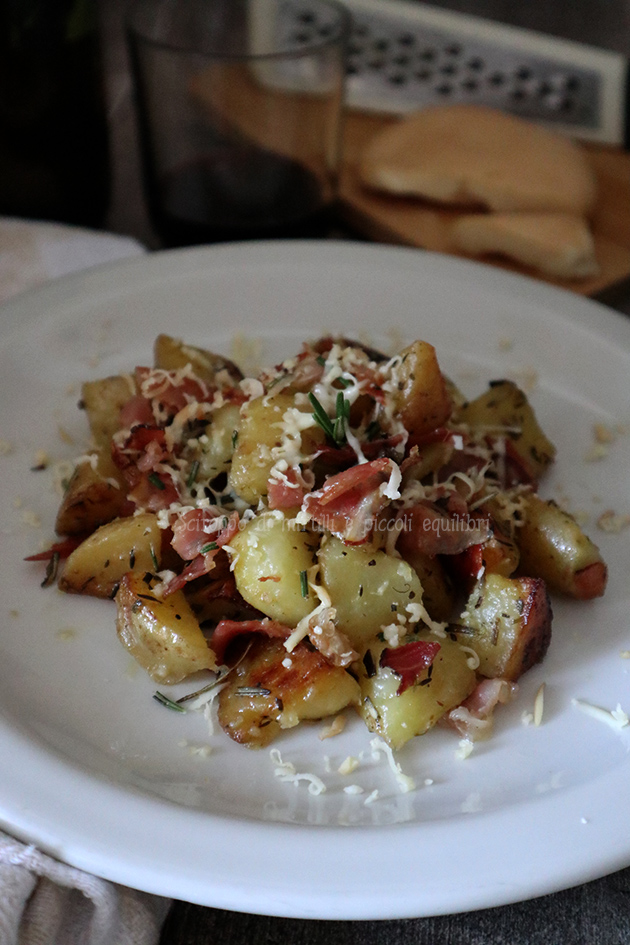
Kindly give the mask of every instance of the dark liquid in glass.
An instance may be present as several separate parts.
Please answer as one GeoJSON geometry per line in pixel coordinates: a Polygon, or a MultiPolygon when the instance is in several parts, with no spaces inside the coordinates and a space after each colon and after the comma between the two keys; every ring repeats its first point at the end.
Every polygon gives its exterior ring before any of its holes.
{"type": "Polygon", "coordinates": [[[260,148],[227,146],[217,149],[193,162],[181,165],[154,183],[149,189],[149,206],[154,225],[164,244],[171,247],[223,241],[295,237],[313,237],[325,235],[329,222],[320,184],[314,175],[297,162],[260,148]]]}

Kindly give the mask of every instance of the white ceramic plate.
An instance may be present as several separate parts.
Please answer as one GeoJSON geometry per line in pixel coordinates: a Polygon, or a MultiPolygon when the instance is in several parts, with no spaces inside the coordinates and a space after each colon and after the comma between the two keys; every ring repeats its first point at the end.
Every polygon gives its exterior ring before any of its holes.
{"type": "Polygon", "coordinates": [[[134,887],[203,904],[244,911],[317,918],[389,918],[464,911],[524,899],[594,878],[630,863],[629,727],[616,730],[578,711],[572,699],[630,710],[629,661],[619,654],[630,647],[630,528],[615,535],[597,531],[596,518],[607,509],[630,514],[630,435],[618,435],[600,462],[584,462],[593,445],[593,424],[630,426],[630,322],[589,301],[496,270],[415,251],[346,244],[283,243],[221,247],[160,254],[74,276],[18,298],[2,310],[0,336],[0,438],[13,449],[0,457],[2,620],[0,626],[0,825],[76,866],[134,887]],[[299,772],[314,772],[328,785],[320,797],[276,777],[268,751],[252,753],[209,731],[203,715],[170,713],[151,698],[156,686],[133,665],[115,637],[113,604],[40,590],[41,568],[21,561],[50,538],[57,502],[51,470],[30,472],[38,449],[58,460],[80,453],[86,438],[85,417],[75,409],[80,382],[150,362],[153,337],[162,330],[229,354],[236,335],[261,340],[262,361],[276,361],[327,329],[392,347],[393,339],[427,339],[436,345],[444,369],[472,396],[492,378],[509,376],[532,386],[531,398],[544,427],[559,449],[559,462],[544,491],[589,514],[589,527],[611,566],[607,597],[594,603],[555,602],[554,637],[547,660],[524,677],[517,701],[500,712],[494,739],[478,745],[466,761],[456,758],[457,737],[438,730],[405,746],[398,761],[419,787],[402,794],[388,765],[370,756],[370,736],[357,719],[335,740],[319,741],[320,724],[287,733],[277,747],[299,772]],[[546,684],[544,720],[538,728],[521,722],[542,682],[546,684]],[[350,777],[335,771],[349,754],[364,760],[350,777]],[[355,796],[342,791],[351,782],[365,789],[355,796]],[[376,803],[363,803],[374,788],[381,794],[376,803]]]}

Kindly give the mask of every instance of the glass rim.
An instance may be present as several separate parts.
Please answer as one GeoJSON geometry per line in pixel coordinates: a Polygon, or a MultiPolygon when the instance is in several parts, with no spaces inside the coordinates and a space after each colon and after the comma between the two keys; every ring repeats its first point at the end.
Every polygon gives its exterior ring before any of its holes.
{"type": "Polygon", "coordinates": [[[164,39],[158,39],[149,35],[147,30],[140,27],[134,21],[135,15],[147,0],[134,0],[125,18],[125,24],[128,35],[135,41],[144,43],[153,48],[184,55],[195,55],[219,62],[264,62],[308,57],[336,45],[344,45],[350,38],[352,19],[350,11],[338,0],[309,0],[314,5],[323,6],[335,12],[337,20],[331,34],[298,44],[295,49],[290,48],[271,52],[251,53],[246,52],[232,53],[219,50],[205,50],[191,44],[177,43],[164,39]]]}

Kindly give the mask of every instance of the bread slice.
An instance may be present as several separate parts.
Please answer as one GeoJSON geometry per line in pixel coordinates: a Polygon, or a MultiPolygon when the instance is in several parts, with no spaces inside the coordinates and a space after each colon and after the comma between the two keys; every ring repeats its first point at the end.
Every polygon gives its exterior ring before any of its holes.
{"type": "Polygon", "coordinates": [[[499,211],[557,211],[588,215],[594,204],[596,193],[595,177],[583,151],[577,143],[537,125],[485,106],[469,105],[429,106],[402,119],[379,132],[364,149],[359,165],[359,176],[364,185],[393,194],[425,198],[447,204],[483,207],[499,211]]]}
{"type": "Polygon", "coordinates": [[[461,216],[452,226],[451,233],[454,248],[474,256],[490,253],[500,254],[553,277],[568,279],[576,279],[597,275],[599,268],[595,255],[593,237],[584,218],[573,214],[561,213],[480,213],[461,216]]]}

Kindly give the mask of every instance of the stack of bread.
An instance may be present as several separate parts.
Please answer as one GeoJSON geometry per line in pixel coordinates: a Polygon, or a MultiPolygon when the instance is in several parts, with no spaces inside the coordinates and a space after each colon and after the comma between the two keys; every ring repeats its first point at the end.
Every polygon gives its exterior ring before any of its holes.
{"type": "Polygon", "coordinates": [[[574,279],[596,275],[599,269],[588,221],[596,200],[596,180],[585,153],[576,142],[539,126],[483,105],[428,106],[388,126],[371,140],[361,156],[359,174],[363,185],[388,194],[428,200],[458,210],[450,232],[453,250],[471,255],[500,254],[552,277],[574,279]]]}

